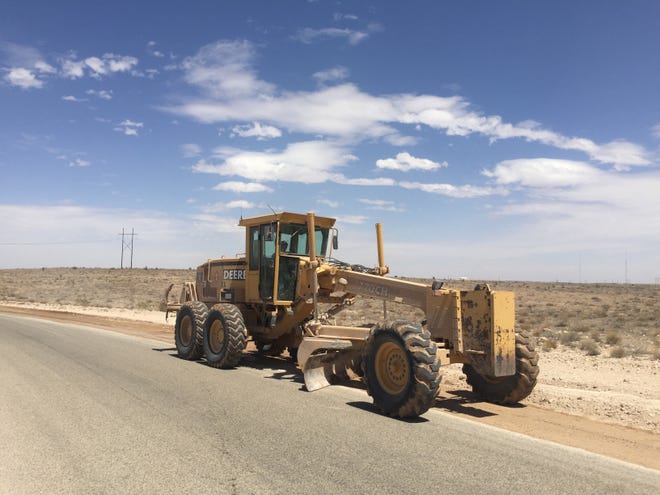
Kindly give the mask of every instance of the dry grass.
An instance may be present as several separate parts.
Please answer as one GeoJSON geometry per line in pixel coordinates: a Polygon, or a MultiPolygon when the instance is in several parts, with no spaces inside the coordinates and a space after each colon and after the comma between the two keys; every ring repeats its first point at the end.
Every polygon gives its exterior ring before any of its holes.
{"type": "MultiPolygon", "coordinates": [[[[561,345],[582,348],[586,353],[600,351],[607,355],[643,355],[660,360],[660,285],[585,284],[512,282],[493,282],[491,288],[516,292],[517,325],[535,335],[542,349],[549,352],[561,345]]],[[[136,269],[132,270],[72,268],[0,270],[0,301],[49,303],[53,304],[157,310],[164,291],[169,284],[194,280],[194,270],[136,269]]],[[[378,322],[383,318],[383,302],[369,298],[358,298],[356,304],[342,312],[337,318],[339,323],[362,324],[378,322]]],[[[425,317],[420,310],[396,304],[388,304],[388,319],[405,318],[419,321],[425,317]]],[[[459,289],[473,289],[475,282],[447,281],[444,286],[459,289]]]]}
{"type": "Polygon", "coordinates": [[[170,283],[179,283],[189,280],[194,280],[195,274],[194,270],[124,269],[48,268],[46,269],[30,269],[0,270],[0,301],[28,302],[98,307],[157,310],[165,290],[170,283]]]}

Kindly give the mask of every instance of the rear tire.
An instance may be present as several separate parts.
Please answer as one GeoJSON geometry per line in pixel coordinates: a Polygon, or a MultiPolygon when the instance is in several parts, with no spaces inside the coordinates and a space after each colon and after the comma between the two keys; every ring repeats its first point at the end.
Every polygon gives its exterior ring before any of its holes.
{"type": "Polygon", "coordinates": [[[241,311],[234,305],[221,303],[213,306],[209,311],[204,328],[203,339],[203,346],[207,361],[210,366],[218,368],[232,368],[238,365],[246,345],[246,329],[241,311]]]}
{"type": "Polygon", "coordinates": [[[391,324],[378,325],[371,332],[365,343],[362,359],[362,368],[364,380],[369,394],[373,399],[375,404],[383,413],[392,417],[405,418],[419,416],[428,410],[434,403],[441,382],[440,362],[437,356],[437,346],[431,339],[430,333],[422,328],[419,324],[407,321],[397,321],[391,324]]]}
{"type": "Polygon", "coordinates": [[[206,305],[199,301],[190,301],[183,304],[177,313],[175,325],[175,340],[178,356],[187,360],[197,360],[201,358],[203,354],[203,340],[204,326],[208,313],[208,309],[206,305]]]}
{"type": "Polygon", "coordinates": [[[539,356],[535,349],[533,341],[525,331],[516,332],[515,341],[516,371],[515,375],[504,377],[493,377],[479,374],[470,364],[463,364],[463,371],[467,378],[467,383],[472,386],[473,392],[489,402],[505,405],[515,404],[528,397],[535,387],[539,371],[538,361],[539,356]]]}

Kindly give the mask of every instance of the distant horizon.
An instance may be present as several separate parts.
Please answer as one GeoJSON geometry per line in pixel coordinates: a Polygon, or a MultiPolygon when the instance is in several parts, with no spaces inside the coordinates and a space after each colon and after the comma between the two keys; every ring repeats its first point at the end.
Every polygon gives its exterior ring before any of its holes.
{"type": "MultiPolygon", "coordinates": [[[[477,284],[482,283],[518,283],[551,284],[594,285],[660,285],[660,276],[654,282],[610,281],[605,280],[599,281],[583,281],[579,282],[570,280],[519,280],[497,279],[474,278],[454,277],[430,277],[399,275],[395,273],[388,273],[387,276],[405,279],[414,280],[432,281],[433,279],[445,282],[473,282],[477,284]]],[[[120,268],[119,266],[44,266],[22,267],[1,267],[0,271],[13,271],[28,270],[32,271],[53,270],[94,270],[117,271],[125,270],[130,271],[151,270],[174,271],[195,271],[197,267],[205,263],[201,261],[197,266],[193,266],[185,268],[181,267],[147,266],[137,266],[120,268]]]]}

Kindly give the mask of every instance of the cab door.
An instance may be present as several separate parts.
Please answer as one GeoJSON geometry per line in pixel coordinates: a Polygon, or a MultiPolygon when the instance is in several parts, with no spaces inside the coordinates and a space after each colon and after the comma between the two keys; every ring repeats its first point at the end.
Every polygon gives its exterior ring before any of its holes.
{"type": "Polygon", "coordinates": [[[277,223],[273,222],[268,224],[261,225],[259,228],[260,249],[259,258],[259,296],[262,301],[268,302],[273,300],[277,259],[276,255],[277,223]]]}

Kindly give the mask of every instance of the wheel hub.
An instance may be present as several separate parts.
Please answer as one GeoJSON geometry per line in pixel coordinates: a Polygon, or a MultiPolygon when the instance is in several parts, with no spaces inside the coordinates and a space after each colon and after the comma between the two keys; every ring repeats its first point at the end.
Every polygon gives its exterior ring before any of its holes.
{"type": "Polygon", "coordinates": [[[184,347],[186,347],[190,345],[192,338],[192,321],[189,316],[185,316],[181,321],[180,332],[180,340],[184,347]]]}
{"type": "Polygon", "coordinates": [[[220,353],[223,347],[225,337],[224,326],[220,320],[215,320],[212,324],[210,328],[209,337],[209,345],[213,353],[220,353]]]}
{"type": "Polygon", "coordinates": [[[388,394],[395,395],[401,393],[405,388],[409,379],[409,365],[408,358],[403,348],[393,342],[387,342],[380,346],[376,354],[375,363],[376,377],[380,385],[388,394]]]}

